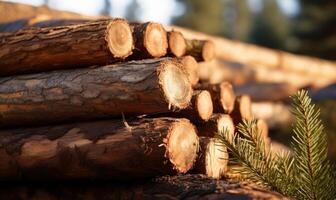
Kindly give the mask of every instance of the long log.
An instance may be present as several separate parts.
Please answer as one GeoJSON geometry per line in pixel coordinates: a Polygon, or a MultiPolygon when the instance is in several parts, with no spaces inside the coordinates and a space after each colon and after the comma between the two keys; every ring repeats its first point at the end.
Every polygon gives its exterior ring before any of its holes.
{"type": "Polygon", "coordinates": [[[133,29],[133,36],[135,44],[135,48],[133,54],[129,59],[157,58],[161,57],[166,55],[167,53],[168,46],[167,33],[161,24],[156,23],[152,22],[149,22],[145,23],[133,23],[131,24],[133,29]]]}
{"type": "Polygon", "coordinates": [[[62,180],[107,179],[131,179],[151,177],[158,175],[185,173],[192,168],[197,155],[198,147],[198,138],[194,126],[186,119],[160,118],[124,122],[119,120],[102,121],[25,129],[4,130],[0,131],[0,181],[13,180],[47,180],[51,181],[62,180]]]}
{"type": "Polygon", "coordinates": [[[105,66],[94,68],[85,68],[72,70],[56,71],[45,73],[7,77],[0,79],[0,127],[7,126],[12,126],[46,124],[60,122],[73,121],[111,116],[121,116],[122,112],[126,115],[137,115],[164,112],[170,112],[170,109],[184,109],[188,106],[192,96],[192,88],[186,73],[182,69],[181,64],[172,59],[152,59],[105,66]]]}
{"type": "Polygon", "coordinates": [[[0,76],[5,76],[25,73],[40,72],[50,70],[89,66],[92,65],[102,65],[122,60],[132,54],[133,44],[132,30],[128,22],[122,19],[116,19],[114,20],[102,20],[82,24],[58,27],[52,28],[30,29],[19,31],[12,34],[9,33],[1,35],[0,46],[0,76]]]}
{"type": "Polygon", "coordinates": [[[182,33],[177,31],[171,30],[173,31],[168,32],[167,37],[168,35],[169,53],[173,55],[173,56],[180,57],[184,55],[185,55],[186,51],[186,42],[182,33]]]}
{"type": "Polygon", "coordinates": [[[194,173],[200,174],[204,174],[211,178],[218,179],[219,179],[224,176],[227,170],[228,160],[228,153],[226,147],[221,144],[218,140],[219,139],[204,137],[200,137],[199,140],[200,144],[200,148],[197,159],[196,160],[195,166],[192,170],[191,172],[194,173]]]}
{"type": "Polygon", "coordinates": [[[215,37],[198,32],[175,26],[165,26],[168,31],[173,29],[182,33],[187,39],[191,38],[201,40],[210,40],[214,42],[215,46],[214,50],[217,58],[225,60],[237,62],[251,66],[260,67],[278,70],[303,74],[306,74],[312,77],[318,76],[319,79],[314,78],[309,80],[309,84],[316,84],[321,86],[332,83],[336,81],[336,62],[311,57],[303,56],[257,46],[256,45],[248,44],[219,37],[215,37]],[[320,82],[322,78],[324,82],[320,82]]]}

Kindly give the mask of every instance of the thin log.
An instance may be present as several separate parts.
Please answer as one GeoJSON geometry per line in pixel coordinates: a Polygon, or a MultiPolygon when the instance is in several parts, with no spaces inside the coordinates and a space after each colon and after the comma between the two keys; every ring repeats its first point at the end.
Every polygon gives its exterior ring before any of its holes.
{"type": "Polygon", "coordinates": [[[216,85],[204,83],[196,85],[194,88],[207,90],[211,93],[212,99],[214,106],[214,112],[217,113],[223,113],[228,114],[232,112],[233,111],[236,97],[231,84],[227,82],[223,82],[220,84],[216,84],[216,85]]]}
{"type": "Polygon", "coordinates": [[[122,19],[117,19],[113,20],[102,20],[82,24],[58,27],[53,28],[29,29],[16,32],[12,34],[4,34],[1,36],[0,45],[0,76],[4,76],[60,69],[89,66],[92,65],[102,65],[122,60],[127,57],[132,53],[133,45],[132,31],[128,22],[122,19]]]}
{"type": "Polygon", "coordinates": [[[167,33],[161,24],[156,23],[152,22],[149,22],[145,23],[133,23],[131,24],[133,28],[133,37],[135,41],[135,48],[133,54],[129,59],[156,58],[161,57],[166,55],[167,53],[168,46],[167,33]]]}
{"type": "Polygon", "coordinates": [[[216,133],[220,133],[224,131],[229,131],[229,134],[233,136],[234,135],[235,127],[232,119],[229,115],[225,114],[213,114],[211,118],[206,122],[196,124],[198,131],[199,136],[214,137],[216,133]]]}
{"type": "Polygon", "coordinates": [[[185,173],[192,168],[197,155],[198,147],[198,139],[195,127],[186,119],[158,118],[156,119],[144,119],[125,122],[118,120],[101,121],[85,123],[70,124],[37,128],[6,130],[0,131],[0,180],[45,180],[53,181],[60,180],[115,179],[122,180],[151,177],[168,174],[185,173]]]}
{"type": "Polygon", "coordinates": [[[236,98],[233,111],[231,114],[232,118],[233,118],[234,124],[238,124],[244,120],[252,120],[253,117],[252,110],[251,98],[247,95],[241,95],[236,98]]]}
{"type": "Polygon", "coordinates": [[[0,79],[0,110],[1,116],[0,127],[7,126],[13,126],[43,124],[107,117],[110,116],[119,116],[123,113],[126,115],[136,115],[165,112],[169,112],[173,109],[182,109],[187,108],[192,96],[192,88],[186,73],[182,69],[181,64],[172,59],[152,59],[122,63],[94,68],[85,68],[72,70],[56,71],[48,73],[7,77],[0,79]]]}
{"type": "Polygon", "coordinates": [[[162,113],[151,115],[148,116],[153,117],[168,117],[183,118],[187,118],[194,123],[201,123],[209,120],[213,113],[213,106],[210,93],[208,91],[204,90],[194,90],[193,93],[190,106],[182,110],[176,112],[162,113]]]}
{"type": "Polygon", "coordinates": [[[169,53],[173,55],[173,56],[180,57],[184,55],[185,55],[186,51],[186,42],[184,37],[182,33],[177,31],[176,31],[173,30],[167,33],[168,39],[168,41],[169,53]]]}
{"type": "Polygon", "coordinates": [[[213,42],[206,40],[197,40],[191,39],[193,40],[186,40],[186,54],[189,55],[193,56],[197,61],[209,61],[213,59],[215,57],[214,44],[213,42]]]}
{"type": "Polygon", "coordinates": [[[269,133],[269,129],[266,121],[262,119],[258,119],[257,122],[257,128],[261,136],[265,141],[267,144],[270,143],[269,133]]]}
{"type": "Polygon", "coordinates": [[[211,178],[218,179],[219,179],[224,176],[227,170],[228,160],[228,155],[227,148],[222,144],[217,140],[219,139],[204,137],[200,137],[199,140],[200,144],[200,148],[197,159],[195,165],[195,166],[191,172],[194,173],[200,174],[204,174],[211,178]]]}
{"type": "Polygon", "coordinates": [[[192,85],[193,86],[197,85],[197,84],[199,80],[199,69],[197,61],[191,56],[184,56],[180,58],[179,59],[180,63],[181,62],[185,69],[188,73],[188,75],[190,82],[192,85]]]}
{"type": "Polygon", "coordinates": [[[295,92],[299,89],[288,84],[282,83],[248,83],[248,84],[235,87],[235,93],[238,95],[246,94],[250,96],[252,101],[287,101],[289,100],[289,96],[295,93],[295,92]]]}

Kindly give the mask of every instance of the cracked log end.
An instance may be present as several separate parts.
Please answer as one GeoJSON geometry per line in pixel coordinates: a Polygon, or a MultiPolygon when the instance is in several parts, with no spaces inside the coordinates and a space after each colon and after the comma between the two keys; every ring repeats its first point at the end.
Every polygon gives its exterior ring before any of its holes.
{"type": "Polygon", "coordinates": [[[194,86],[198,83],[199,79],[199,75],[198,64],[194,57],[190,56],[185,56],[179,59],[182,64],[184,68],[188,73],[188,77],[191,84],[194,86]]]}
{"type": "Polygon", "coordinates": [[[132,54],[133,46],[133,40],[132,31],[130,26],[126,20],[121,19],[117,19],[112,21],[108,24],[106,38],[108,45],[109,49],[114,57],[117,58],[125,58],[132,54]]]}
{"type": "Polygon", "coordinates": [[[166,155],[174,166],[177,171],[181,173],[185,173],[192,168],[196,159],[199,147],[199,139],[197,135],[195,127],[187,119],[182,119],[172,125],[167,137],[167,150],[166,155]]]}
{"type": "Polygon", "coordinates": [[[188,106],[192,97],[192,88],[186,73],[180,63],[172,60],[162,61],[158,70],[159,76],[158,74],[160,86],[162,89],[165,97],[169,105],[179,109],[183,109],[188,106]]]}
{"type": "Polygon", "coordinates": [[[202,48],[202,56],[204,61],[208,61],[212,60],[215,56],[215,47],[213,42],[209,41],[205,41],[202,48]]]}
{"type": "Polygon", "coordinates": [[[208,91],[204,90],[197,94],[197,95],[195,103],[195,109],[196,109],[198,113],[200,118],[205,121],[207,121],[211,118],[213,111],[213,105],[211,97],[211,95],[208,91]]]}
{"type": "Polygon", "coordinates": [[[227,82],[224,82],[220,84],[220,99],[223,109],[225,113],[230,113],[233,111],[234,107],[235,99],[236,97],[231,84],[227,82]]]}
{"type": "Polygon", "coordinates": [[[168,46],[167,35],[167,34],[162,25],[157,23],[149,22],[146,27],[144,34],[144,46],[148,52],[152,57],[161,57],[165,55],[166,55],[168,46]]]}
{"type": "Polygon", "coordinates": [[[172,31],[168,33],[168,39],[169,49],[172,54],[177,57],[181,57],[181,56],[185,55],[186,51],[186,44],[185,39],[181,32],[176,31],[172,31]]]}

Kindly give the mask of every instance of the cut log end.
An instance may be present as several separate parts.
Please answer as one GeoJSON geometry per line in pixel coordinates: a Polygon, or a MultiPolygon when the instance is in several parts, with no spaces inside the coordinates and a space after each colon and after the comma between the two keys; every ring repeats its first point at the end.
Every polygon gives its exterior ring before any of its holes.
{"type": "Polygon", "coordinates": [[[265,141],[265,142],[269,142],[269,138],[268,135],[269,129],[267,124],[265,120],[262,119],[258,119],[257,122],[257,127],[259,132],[261,136],[265,141]]]}
{"type": "Polygon", "coordinates": [[[127,57],[132,54],[133,46],[133,40],[132,31],[130,26],[126,20],[120,19],[116,19],[109,23],[107,30],[106,38],[108,45],[109,49],[114,57],[117,58],[121,58],[123,59],[127,57]]]}
{"type": "Polygon", "coordinates": [[[165,55],[166,55],[168,46],[167,36],[166,32],[161,24],[155,23],[149,22],[151,23],[148,23],[144,34],[144,45],[148,52],[152,57],[161,57],[165,55]]]}
{"type": "Polygon", "coordinates": [[[229,114],[230,113],[233,111],[234,107],[235,99],[236,97],[231,84],[227,82],[224,82],[220,84],[220,99],[224,112],[229,114]]]}
{"type": "Polygon", "coordinates": [[[251,100],[250,96],[246,95],[242,95],[241,97],[240,95],[239,102],[239,109],[242,119],[251,120],[252,120],[253,117],[252,112],[251,104],[251,100]]]}
{"type": "Polygon", "coordinates": [[[189,104],[192,97],[192,88],[189,80],[186,73],[180,63],[175,61],[172,60],[168,61],[162,61],[158,70],[159,76],[159,82],[164,94],[167,101],[168,101],[169,105],[177,108],[182,109],[186,108],[189,104]]]}
{"type": "Polygon", "coordinates": [[[193,86],[197,84],[199,80],[199,75],[198,64],[194,57],[190,56],[185,56],[181,58],[180,61],[182,64],[184,68],[188,73],[188,77],[190,82],[193,86]]]}
{"type": "Polygon", "coordinates": [[[218,132],[228,131],[229,135],[233,137],[235,129],[234,123],[232,119],[229,115],[223,114],[222,114],[218,116],[217,123],[217,128],[218,132]]]}
{"type": "Polygon", "coordinates": [[[227,171],[228,157],[228,153],[226,148],[224,145],[220,144],[218,140],[214,138],[211,138],[207,145],[206,150],[205,162],[206,170],[206,175],[209,177],[217,179],[221,178],[225,173],[227,171]]]}
{"type": "Polygon", "coordinates": [[[204,61],[208,61],[212,60],[215,56],[215,47],[213,42],[209,41],[205,41],[202,48],[202,56],[204,61]]]}
{"type": "Polygon", "coordinates": [[[195,103],[195,109],[196,109],[198,113],[200,118],[205,121],[207,121],[211,118],[213,111],[213,105],[211,97],[211,95],[208,91],[204,90],[203,90],[197,95],[195,103]]]}
{"type": "Polygon", "coordinates": [[[171,128],[168,134],[167,139],[167,153],[166,155],[179,173],[185,173],[192,168],[196,159],[199,147],[199,140],[195,128],[188,120],[184,119],[174,123],[171,128]]]}
{"type": "Polygon", "coordinates": [[[170,52],[175,56],[177,57],[181,57],[181,56],[185,55],[186,51],[186,43],[184,38],[181,32],[176,31],[172,31],[168,33],[168,40],[170,52]]]}

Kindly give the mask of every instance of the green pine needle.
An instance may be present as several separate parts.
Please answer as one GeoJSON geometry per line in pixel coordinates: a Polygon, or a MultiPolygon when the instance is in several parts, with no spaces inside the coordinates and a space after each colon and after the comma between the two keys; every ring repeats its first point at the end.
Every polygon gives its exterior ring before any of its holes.
{"type": "Polygon", "coordinates": [[[240,166],[234,170],[245,179],[252,182],[273,190],[291,198],[296,199],[322,200],[327,199],[335,199],[336,195],[335,171],[327,159],[327,140],[326,135],[323,131],[323,126],[319,117],[319,111],[315,109],[306,91],[299,91],[293,98],[293,113],[296,117],[296,123],[294,129],[294,134],[292,143],[294,154],[283,152],[279,154],[274,154],[271,147],[266,144],[256,126],[256,120],[248,121],[244,121],[238,125],[238,132],[232,137],[226,129],[216,135],[216,136],[227,148],[231,153],[234,158],[230,158],[231,162],[240,166]]]}

